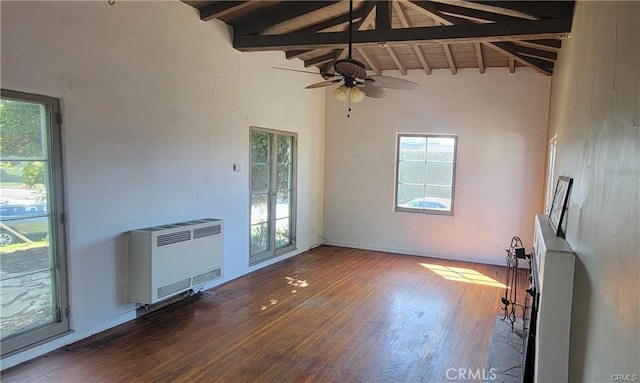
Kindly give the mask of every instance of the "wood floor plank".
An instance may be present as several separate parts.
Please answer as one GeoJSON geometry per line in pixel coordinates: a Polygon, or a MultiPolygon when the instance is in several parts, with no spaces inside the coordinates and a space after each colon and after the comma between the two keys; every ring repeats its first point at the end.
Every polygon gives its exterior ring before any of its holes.
{"type": "MultiPolygon", "coordinates": [[[[2,372],[2,382],[38,381],[49,382],[147,382],[151,381],[206,382],[426,382],[445,381],[448,368],[482,369],[486,367],[490,340],[495,317],[501,313],[500,298],[504,293],[503,288],[475,283],[464,276],[503,282],[506,268],[502,267],[353,249],[325,246],[260,270],[139,319],[114,328],[2,372]]],[[[524,290],[524,276],[518,289],[524,290]]]]}

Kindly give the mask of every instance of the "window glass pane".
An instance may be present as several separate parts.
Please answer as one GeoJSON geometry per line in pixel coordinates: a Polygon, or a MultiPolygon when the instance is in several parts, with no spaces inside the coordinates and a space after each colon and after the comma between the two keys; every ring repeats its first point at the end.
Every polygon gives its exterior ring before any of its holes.
{"type": "Polygon", "coordinates": [[[278,154],[278,158],[277,160],[279,164],[290,164],[291,160],[291,145],[292,137],[288,136],[278,136],[278,146],[277,150],[278,154]]]}
{"type": "Polygon", "coordinates": [[[277,164],[278,171],[277,175],[278,179],[278,189],[277,187],[278,192],[287,191],[291,186],[291,168],[290,164],[277,164]]]}
{"type": "Polygon", "coordinates": [[[399,160],[425,160],[426,156],[426,142],[427,142],[425,137],[418,137],[403,136],[400,137],[399,154],[399,160]]]}
{"type": "Polygon", "coordinates": [[[290,216],[290,203],[289,192],[280,193],[280,191],[277,195],[276,206],[276,219],[288,217],[290,216]]]}
{"type": "Polygon", "coordinates": [[[251,254],[255,254],[267,251],[269,250],[269,229],[267,223],[263,223],[261,224],[251,225],[251,254]]]}
{"type": "Polygon", "coordinates": [[[425,178],[425,161],[400,161],[399,166],[398,173],[398,177],[399,183],[416,184],[424,184],[426,179],[425,178]]]}
{"type": "Polygon", "coordinates": [[[46,155],[46,133],[47,115],[45,105],[27,102],[2,99],[0,102],[0,140],[1,144],[0,149],[0,156],[3,160],[10,159],[44,159],[46,155]]]}
{"type": "Polygon", "coordinates": [[[251,175],[251,183],[252,193],[264,193],[268,192],[270,183],[269,166],[268,164],[252,164],[251,175]]]}
{"type": "Polygon", "coordinates": [[[437,185],[450,186],[452,181],[453,171],[453,163],[432,162],[428,162],[427,167],[426,184],[431,185],[437,185]]]}
{"type": "Polygon", "coordinates": [[[451,187],[427,186],[426,185],[425,192],[425,196],[428,197],[440,198],[451,199],[451,187]]]}
{"type": "MultiPolygon", "coordinates": [[[[3,305],[0,315],[0,329],[3,339],[9,336],[19,334],[35,328],[58,320],[58,311],[54,302],[53,278],[51,269],[38,272],[30,272],[25,270],[31,269],[38,263],[42,266],[47,266],[48,250],[42,254],[19,252],[10,256],[17,259],[8,260],[13,265],[8,268],[3,268],[3,276],[0,282],[0,294],[3,305]],[[18,265],[21,264],[30,263],[33,265],[20,269],[18,265]],[[24,258],[19,260],[16,258],[24,258]]],[[[2,254],[4,264],[6,255],[2,254]]]]}
{"type": "Polygon", "coordinates": [[[252,145],[251,149],[251,153],[252,163],[268,163],[269,159],[269,155],[271,143],[271,135],[267,133],[256,132],[252,132],[251,137],[252,145]]]}
{"type": "Polygon", "coordinates": [[[251,224],[263,223],[268,221],[268,194],[260,194],[252,196],[251,215],[251,224]]]}
{"type": "Polygon", "coordinates": [[[398,187],[398,191],[397,202],[398,206],[404,205],[415,199],[422,198],[424,195],[424,185],[413,185],[399,184],[398,187]]]}
{"type": "Polygon", "coordinates": [[[440,161],[453,162],[454,149],[455,141],[453,138],[440,138],[430,137],[428,141],[427,158],[428,161],[440,161]]]}
{"type": "Polygon", "coordinates": [[[279,248],[287,246],[291,243],[290,237],[289,226],[290,222],[289,218],[285,218],[281,219],[276,219],[276,247],[279,248]]]}

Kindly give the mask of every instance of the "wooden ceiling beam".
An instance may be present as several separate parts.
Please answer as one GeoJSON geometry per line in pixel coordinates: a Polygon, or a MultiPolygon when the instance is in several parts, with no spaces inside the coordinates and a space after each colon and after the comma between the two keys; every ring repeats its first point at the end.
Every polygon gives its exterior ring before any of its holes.
{"type": "Polygon", "coordinates": [[[356,51],[360,54],[366,63],[377,75],[381,75],[381,71],[379,67],[365,52],[362,48],[356,47],[356,51]]]}
{"type": "MultiPolygon", "coordinates": [[[[451,26],[458,24],[470,24],[471,22],[467,20],[463,20],[451,16],[445,15],[438,11],[431,2],[409,2],[408,4],[413,8],[424,15],[433,19],[437,25],[442,24],[442,25],[451,26]]],[[[453,75],[457,75],[457,69],[449,44],[443,44],[443,48],[450,70],[453,75]]]]}
{"type": "Polygon", "coordinates": [[[407,75],[407,70],[402,64],[394,51],[391,46],[385,45],[385,48],[387,52],[391,57],[395,64],[398,69],[403,75],[407,75]]]}
{"type": "Polygon", "coordinates": [[[298,58],[298,57],[310,52],[314,51],[312,50],[293,50],[285,52],[286,59],[290,60],[291,59],[298,58]]]}
{"type": "Polygon", "coordinates": [[[518,53],[513,43],[509,42],[492,42],[490,43],[486,43],[486,45],[499,52],[506,55],[510,58],[545,75],[549,76],[552,74],[553,64],[549,62],[542,60],[530,57],[525,57],[518,53]]]}
{"type": "MultiPolygon", "coordinates": [[[[546,75],[551,75],[551,68],[541,60],[534,58],[527,58],[518,53],[517,46],[510,42],[508,43],[488,43],[487,45],[501,52],[509,57],[510,67],[511,74],[515,72],[515,60],[540,72],[546,75]]],[[[439,11],[429,4],[419,5],[425,14],[434,19],[437,23],[441,23],[448,26],[461,25],[469,25],[474,24],[468,20],[455,20],[448,16],[443,14],[439,11]]],[[[443,48],[453,75],[455,75],[457,72],[451,51],[446,43],[443,48]]],[[[531,49],[529,48],[521,48],[524,49],[531,49]]],[[[540,52],[536,50],[531,51],[540,52]]]]}
{"type": "Polygon", "coordinates": [[[457,68],[451,52],[450,48],[448,44],[444,44],[443,47],[449,66],[452,74],[455,75],[457,74],[457,68]]]}
{"type": "Polygon", "coordinates": [[[474,43],[474,44],[478,66],[480,73],[483,74],[485,73],[485,67],[483,58],[482,53],[481,44],[478,42],[474,43]]]}
{"type": "Polygon", "coordinates": [[[380,0],[376,2],[375,25],[376,29],[382,30],[386,30],[391,29],[391,0],[380,0]]]}
{"type": "Polygon", "coordinates": [[[334,51],[327,54],[319,56],[306,60],[304,60],[304,66],[308,68],[309,67],[316,65],[318,65],[334,61],[336,57],[336,54],[340,52],[334,51]]]}
{"type": "Polygon", "coordinates": [[[394,1],[393,2],[393,8],[396,14],[400,20],[404,28],[410,28],[411,26],[402,7],[400,3],[400,1],[396,0],[394,1]]]}
{"type": "MultiPolygon", "coordinates": [[[[357,31],[367,27],[371,23],[373,22],[374,13],[373,11],[375,8],[375,1],[366,1],[363,6],[359,7],[363,10],[362,18],[353,24],[353,30],[357,31]]],[[[341,60],[347,58],[349,53],[347,49],[343,49],[337,54],[336,61],[341,60]]],[[[326,72],[331,74],[335,73],[335,69],[333,65],[327,65],[329,66],[326,72]]],[[[348,30],[348,26],[345,29],[346,32],[348,30]]]]}
{"type": "Polygon", "coordinates": [[[474,5],[482,5],[496,7],[501,7],[540,19],[545,18],[572,18],[573,14],[574,2],[570,1],[506,1],[502,0],[496,1],[478,1],[474,0],[474,5]]]}
{"type": "MultiPolygon", "coordinates": [[[[505,24],[499,23],[475,24],[471,23],[464,25],[408,28],[383,30],[365,30],[353,32],[353,44],[370,45],[376,45],[382,42],[389,44],[405,44],[409,43],[432,44],[472,42],[489,42],[513,40],[528,40],[561,38],[567,35],[571,27],[570,21],[562,19],[550,19],[533,21],[527,20],[505,24]]],[[[243,51],[287,50],[334,48],[348,45],[348,36],[343,32],[326,32],[324,33],[295,33],[280,35],[246,35],[234,34],[234,48],[243,51]]]]}
{"type": "Polygon", "coordinates": [[[334,4],[338,2],[338,0],[332,1],[300,1],[296,2],[286,1],[273,5],[266,9],[259,9],[253,12],[247,17],[240,22],[234,25],[234,35],[248,35],[259,34],[272,27],[283,22],[315,11],[334,4]]]}
{"type": "Polygon", "coordinates": [[[515,61],[514,56],[509,56],[509,72],[512,74],[516,73],[515,72],[515,61]]]}
{"type": "MultiPolygon", "coordinates": [[[[411,25],[408,19],[400,2],[396,0],[397,1],[393,1],[393,7],[397,16],[398,16],[404,28],[410,28],[411,25]]],[[[431,69],[426,60],[423,53],[420,48],[417,44],[412,44],[414,51],[424,70],[427,75],[431,75],[431,69]]]]}
{"type": "Polygon", "coordinates": [[[406,1],[404,4],[415,11],[436,21],[436,26],[437,24],[448,25],[452,25],[456,24],[456,20],[451,16],[441,14],[435,7],[434,3],[430,1],[406,1]]]}
{"type": "MultiPolygon", "coordinates": [[[[292,31],[298,33],[317,32],[326,29],[334,27],[341,24],[349,22],[350,18],[348,13],[308,26],[298,30],[292,31]]],[[[357,9],[354,9],[353,16],[354,23],[362,18],[365,10],[365,3],[357,9]]]]}
{"type": "Polygon", "coordinates": [[[429,65],[426,60],[426,58],[420,48],[418,44],[413,44],[413,48],[424,70],[427,75],[431,75],[432,71],[431,67],[429,65]]]}
{"type": "Polygon", "coordinates": [[[561,41],[552,39],[548,39],[546,40],[540,39],[542,40],[529,40],[525,41],[527,42],[543,46],[546,46],[550,48],[555,48],[559,50],[561,47],[561,41]]]}
{"type": "MultiPolygon", "coordinates": [[[[450,4],[438,3],[434,3],[434,8],[440,12],[452,14],[461,17],[494,22],[509,22],[521,20],[521,18],[497,13],[489,12],[482,10],[469,8],[450,4]]],[[[418,4],[418,1],[414,2],[418,4]]]]}
{"type": "Polygon", "coordinates": [[[376,0],[372,1],[366,1],[362,8],[364,8],[363,13],[363,17],[359,22],[354,24],[356,31],[362,30],[367,27],[375,21],[375,12],[373,12],[376,6],[376,0]]]}
{"type": "Polygon", "coordinates": [[[557,58],[557,53],[545,51],[524,46],[520,46],[515,44],[512,44],[515,50],[516,51],[521,54],[541,59],[543,60],[555,62],[557,58]]]}
{"type": "Polygon", "coordinates": [[[503,15],[510,16],[517,18],[529,20],[537,20],[538,18],[529,14],[516,10],[508,8],[501,5],[491,5],[478,2],[465,1],[459,0],[431,0],[439,3],[454,5],[487,12],[497,14],[503,15]]]}
{"type": "Polygon", "coordinates": [[[526,46],[532,48],[549,52],[553,52],[557,53],[560,49],[561,45],[561,40],[520,40],[516,42],[519,45],[526,46]],[[549,44],[552,42],[554,44],[549,44]]]}
{"type": "Polygon", "coordinates": [[[219,18],[245,8],[250,5],[251,5],[251,1],[217,1],[199,9],[200,17],[202,21],[208,21],[215,18],[219,18]]]}

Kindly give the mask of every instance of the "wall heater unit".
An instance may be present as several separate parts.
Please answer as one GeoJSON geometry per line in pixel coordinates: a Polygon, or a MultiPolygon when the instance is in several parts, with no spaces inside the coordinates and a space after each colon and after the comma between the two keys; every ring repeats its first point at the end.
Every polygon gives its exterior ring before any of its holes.
{"type": "Polygon", "coordinates": [[[129,300],[136,303],[151,304],[161,301],[218,278],[222,276],[223,258],[223,220],[209,218],[135,230],[130,231],[129,278],[129,300]]]}

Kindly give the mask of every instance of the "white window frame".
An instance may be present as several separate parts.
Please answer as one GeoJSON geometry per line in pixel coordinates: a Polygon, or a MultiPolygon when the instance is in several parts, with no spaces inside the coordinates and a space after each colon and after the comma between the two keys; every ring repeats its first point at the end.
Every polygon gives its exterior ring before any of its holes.
{"type": "Polygon", "coordinates": [[[66,239],[65,228],[62,147],[61,118],[60,103],[58,99],[46,96],[1,89],[2,99],[37,103],[43,105],[47,113],[47,136],[48,170],[50,190],[50,200],[48,209],[50,220],[50,245],[53,251],[54,273],[52,284],[55,293],[53,297],[56,303],[57,319],[53,322],[2,340],[1,345],[1,355],[5,357],[23,351],[70,332],[68,287],[67,272],[66,239]]]}
{"type": "MultiPolygon", "coordinates": [[[[395,175],[394,180],[394,210],[397,212],[439,215],[453,216],[454,214],[455,186],[457,162],[458,140],[458,135],[448,134],[416,133],[396,133],[395,175]],[[424,138],[428,140],[431,138],[450,138],[454,140],[453,165],[451,186],[451,201],[449,210],[444,210],[421,208],[412,208],[400,206],[398,204],[398,189],[400,184],[399,180],[400,160],[400,140],[404,137],[409,137],[424,138]]],[[[425,165],[429,162],[434,162],[425,160],[425,165]]]]}
{"type": "MultiPolygon", "coordinates": [[[[252,266],[268,260],[296,250],[297,238],[296,232],[297,228],[297,144],[298,137],[297,133],[264,128],[256,127],[250,127],[249,142],[249,208],[249,265],[252,266]],[[269,206],[268,210],[270,215],[268,219],[272,230],[269,234],[269,246],[268,250],[258,253],[252,253],[251,248],[251,209],[253,192],[251,172],[253,168],[251,147],[253,133],[263,133],[270,134],[274,137],[271,141],[271,153],[277,153],[277,138],[281,136],[291,137],[292,141],[291,187],[290,216],[290,225],[289,234],[292,242],[289,245],[277,248],[275,238],[277,195],[277,190],[271,189],[270,191],[269,206]]],[[[277,185],[277,154],[271,157],[270,180],[270,185],[277,185]]]]}

